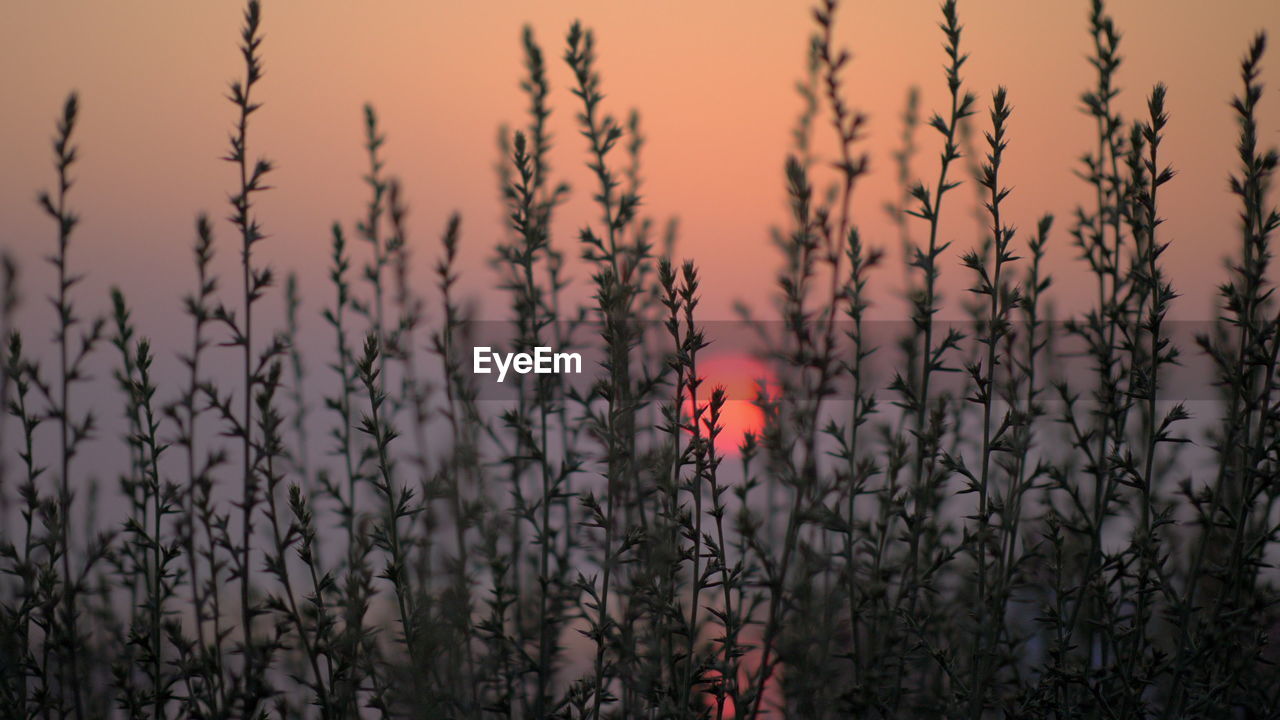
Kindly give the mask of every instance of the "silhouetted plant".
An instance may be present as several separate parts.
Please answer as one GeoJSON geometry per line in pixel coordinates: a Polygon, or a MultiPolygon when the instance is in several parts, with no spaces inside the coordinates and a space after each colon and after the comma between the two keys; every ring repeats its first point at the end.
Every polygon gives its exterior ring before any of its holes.
{"type": "Polygon", "coordinates": [[[0,717],[560,718],[961,717],[1273,717],[1280,702],[1268,640],[1277,624],[1275,572],[1280,436],[1280,318],[1273,295],[1271,238],[1280,226],[1272,185],[1280,157],[1263,143],[1260,34],[1243,58],[1236,113],[1240,245],[1230,260],[1217,323],[1195,340],[1221,396],[1193,425],[1174,371],[1188,357],[1171,320],[1177,299],[1166,265],[1168,89],[1157,83],[1137,121],[1120,117],[1120,33],[1101,0],[1088,13],[1093,80],[1081,103],[1095,130],[1079,171],[1090,196],[1068,228],[1090,278],[1091,308],[1057,326],[1052,297],[1051,214],[1019,232],[1008,176],[1013,107],[1001,86],[981,123],[965,81],[958,2],[941,4],[947,106],[921,124],[918,91],[909,92],[893,157],[889,236],[877,239],[859,214],[859,183],[871,171],[833,0],[815,6],[790,154],[783,167],[789,217],[773,234],[780,253],[772,324],[747,311],[768,368],[752,399],[762,423],[727,445],[732,395],[707,375],[719,328],[703,319],[702,265],[676,258],[676,224],[641,215],[647,138],[637,110],[620,120],[606,112],[594,34],[575,21],[564,48],[591,185],[575,263],[559,235],[570,187],[551,172],[553,77],[531,27],[522,29],[524,120],[499,136],[503,236],[487,250],[508,303],[505,321],[485,325],[464,291],[461,217],[445,217],[438,247],[425,251],[410,232],[408,191],[386,171],[385,137],[372,106],[364,106],[365,196],[353,227],[331,226],[323,318],[328,351],[309,348],[302,278],[290,273],[277,315],[266,312],[274,273],[261,262],[258,200],[273,166],[249,153],[249,121],[260,106],[262,12],[249,0],[239,41],[245,76],[230,85],[236,117],[226,158],[238,170],[229,220],[240,242],[238,300],[219,302],[212,221],[197,216],[178,374],[161,382],[164,352],[139,327],[121,289],[111,291],[111,319],[82,319],[70,243],[78,220],[69,203],[78,101],[68,98],[54,134],[56,189],[39,200],[56,225],[53,361],[19,335],[18,267],[0,252],[1,402],[7,424],[0,439],[0,717]],[[119,447],[123,524],[99,533],[99,490],[83,456],[97,431],[88,371],[102,340],[113,346],[120,431],[98,441],[119,447]],[[472,346],[485,342],[511,352],[582,351],[586,378],[510,375],[501,397],[467,366],[472,346]],[[902,246],[910,327],[895,345],[875,332],[880,275],[890,246],[902,246]],[[956,261],[971,281],[969,301],[941,296],[962,169],[974,192],[977,239],[956,261]],[[914,179],[924,124],[941,151],[931,185],[914,179]],[[415,286],[418,259],[431,256],[434,288],[415,286]],[[239,367],[219,368],[218,328],[239,367]],[[937,319],[949,307],[963,309],[971,329],[937,319]],[[328,427],[323,451],[308,436],[317,419],[328,427]],[[585,280],[591,297],[574,302],[572,286],[585,280]]]}

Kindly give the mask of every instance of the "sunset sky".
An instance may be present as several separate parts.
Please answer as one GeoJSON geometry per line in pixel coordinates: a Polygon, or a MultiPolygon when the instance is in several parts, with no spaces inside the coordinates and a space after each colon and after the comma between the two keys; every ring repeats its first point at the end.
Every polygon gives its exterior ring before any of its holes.
{"type": "MultiPolygon", "coordinates": [[[[585,143],[572,126],[575,103],[562,57],[565,30],[575,17],[595,29],[607,110],[621,117],[638,107],[647,136],[645,206],[654,219],[680,218],[679,255],[699,259],[705,279],[705,318],[728,319],[738,298],[759,304],[779,265],[766,229],[786,216],[781,170],[800,103],[792,87],[803,74],[806,40],[813,28],[807,2],[526,3],[304,2],[276,0],[264,3],[266,75],[251,133],[251,150],[277,162],[273,191],[261,196],[261,219],[270,237],[261,255],[281,270],[296,269],[312,311],[330,296],[324,284],[331,222],[351,225],[363,210],[361,105],[372,101],[384,122],[388,172],[404,179],[417,276],[426,283],[447,212],[462,211],[466,285],[484,305],[487,318],[501,319],[506,301],[493,293],[488,261],[502,221],[494,171],[498,127],[522,121],[520,29],[531,23],[551,65],[556,139],[553,168],[575,186],[572,200],[561,213],[555,242],[576,254],[576,229],[595,219],[584,171],[585,143]]],[[[63,99],[71,88],[81,92],[80,157],[72,203],[83,218],[72,253],[73,266],[90,274],[81,291],[86,306],[106,307],[106,287],[120,283],[129,294],[144,332],[179,338],[178,299],[191,285],[192,218],[203,209],[222,221],[235,170],[221,160],[235,109],[223,97],[228,81],[242,72],[236,45],[242,5],[230,2],[12,3],[0,28],[0,158],[0,242],[21,260],[28,301],[23,326],[47,326],[52,312],[34,301],[51,285],[52,269],[38,260],[54,246],[53,226],[37,209],[34,195],[52,182],[48,141],[63,99]]],[[[1211,318],[1214,286],[1224,278],[1220,260],[1236,244],[1235,208],[1225,182],[1234,165],[1235,126],[1227,101],[1238,88],[1238,60],[1257,29],[1280,37],[1280,7],[1271,0],[1227,2],[1116,2],[1112,12],[1123,32],[1120,107],[1132,118],[1157,80],[1170,85],[1166,156],[1179,173],[1161,199],[1179,319],[1211,318]]],[[[1091,84],[1086,2],[1018,3],[970,0],[959,4],[969,61],[964,78],[984,109],[997,83],[1007,85],[1014,108],[1005,178],[1013,188],[1010,216],[1026,237],[1043,211],[1058,215],[1055,259],[1073,259],[1067,231],[1072,208],[1086,197],[1084,184],[1072,174],[1090,142],[1091,121],[1079,112],[1079,94],[1091,84]]],[[[847,2],[838,19],[837,36],[856,54],[847,76],[848,102],[867,113],[872,175],[861,185],[856,205],[866,241],[896,250],[896,239],[880,207],[896,193],[890,159],[908,86],[920,85],[925,114],[946,101],[936,2],[847,2]]],[[[976,241],[968,188],[951,195],[946,232],[957,245],[943,269],[954,283],[967,282],[957,256],[976,241]]],[[[1280,144],[1280,83],[1273,71],[1264,107],[1263,142],[1280,144]]],[[[914,172],[931,182],[936,175],[937,134],[925,129],[914,172]]],[[[229,224],[219,222],[220,266],[229,286],[238,248],[229,224]]],[[[1080,263],[1055,266],[1064,303],[1079,295],[1080,263]]],[[[902,318],[905,305],[884,292],[877,313],[902,318]]],[[[895,266],[872,283],[882,291],[897,285],[902,273],[895,266]]],[[[1265,67],[1280,73],[1274,50],[1265,67]]]]}
{"type": "MultiPolygon", "coordinates": [[[[5,712],[44,717],[409,717],[692,717],[995,716],[1275,716],[1277,639],[1280,362],[1280,229],[1256,253],[1260,217],[1280,205],[1280,172],[1252,171],[1280,141],[1280,0],[1105,0],[1123,59],[1115,78],[1123,147],[1168,87],[1158,167],[1083,175],[1099,149],[1098,118],[1083,107],[1098,84],[1090,0],[838,0],[833,45],[849,52],[838,103],[820,95],[808,161],[813,203],[801,214],[786,193],[812,47],[829,0],[262,0],[259,32],[242,29],[259,0],[0,0],[0,692],[5,712]],[[639,222],[619,221],[565,54],[576,21],[592,33],[604,115],[642,128],[639,222]],[[550,84],[550,177],[502,187],[506,140],[530,125],[524,31],[542,48],[550,84]],[[857,258],[808,252],[856,246],[838,209],[842,159],[835,105],[866,117],[855,151],[870,161],[847,209],[873,267],[864,287],[857,258]],[[371,194],[364,108],[378,115],[383,176],[407,207],[406,254],[398,254],[385,196],[379,242],[365,242],[371,194]],[[1241,61],[1259,33],[1268,34],[1256,148],[1240,141],[1241,61]],[[943,6],[959,12],[962,89],[975,97],[959,162],[943,138],[956,132],[943,6]],[[60,190],[53,138],[73,93],[79,107],[67,208],[41,193],[60,190]],[[980,195],[994,100],[1011,104],[998,183],[980,195]],[[1098,218],[1125,224],[1089,257],[1120,258],[1093,273],[1071,233],[1098,218]],[[1056,217],[1033,301],[1024,302],[1033,237],[1046,214],[1056,217]],[[212,278],[197,287],[197,217],[213,220],[212,278]],[[903,181],[899,172],[907,98],[918,98],[914,156],[903,181]],[[895,210],[915,183],[954,190],[895,210]],[[665,227],[675,227],[676,289],[663,258],[665,227]],[[631,252],[638,227],[652,228],[653,258],[631,252]],[[1248,212],[1230,188],[1246,154],[1248,212]],[[349,254],[333,268],[333,226],[344,230],[349,254]],[[246,56],[266,70],[245,101],[246,56]],[[263,193],[243,186],[268,159],[263,193]],[[541,202],[570,188],[549,222],[541,202]],[[1158,221],[1141,204],[1158,185],[1158,221]],[[285,296],[296,278],[301,312],[285,296]]],[[[606,158],[619,187],[630,190],[629,135],[606,158]]]]}

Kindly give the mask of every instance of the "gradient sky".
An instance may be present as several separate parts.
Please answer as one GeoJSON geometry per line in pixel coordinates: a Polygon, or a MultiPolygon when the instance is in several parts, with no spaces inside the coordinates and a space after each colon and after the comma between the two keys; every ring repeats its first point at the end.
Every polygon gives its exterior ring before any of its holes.
{"type": "MultiPolygon", "coordinates": [[[[574,249],[577,228],[597,215],[587,204],[584,141],[573,129],[569,73],[560,60],[566,28],[577,17],[596,30],[607,110],[621,116],[639,107],[646,132],[646,208],[656,219],[681,218],[679,254],[699,258],[705,279],[705,318],[729,318],[734,299],[760,300],[779,264],[766,229],[786,217],[781,169],[800,102],[794,92],[812,25],[807,3],[752,1],[609,3],[308,2],[277,0],[265,3],[263,106],[251,130],[251,149],[276,161],[275,190],[261,197],[261,219],[271,238],[261,255],[281,269],[296,268],[313,310],[330,295],[324,281],[331,221],[350,223],[363,211],[361,104],[374,102],[385,124],[388,170],[406,183],[417,275],[426,282],[447,211],[462,211],[468,288],[493,287],[486,262],[502,222],[494,172],[496,131],[503,122],[522,123],[520,28],[530,22],[551,62],[556,114],[554,165],[576,188],[557,230],[560,247],[574,249]]],[[[154,1],[7,3],[0,29],[0,242],[23,262],[27,327],[46,326],[53,314],[33,301],[50,287],[53,269],[38,260],[53,248],[53,228],[33,200],[52,180],[48,140],[64,96],[74,87],[82,95],[81,156],[72,203],[83,217],[71,262],[90,275],[82,290],[86,305],[105,309],[106,287],[117,282],[128,290],[144,333],[183,338],[176,301],[192,284],[189,249],[197,210],[223,218],[235,170],[220,160],[235,110],[223,97],[228,81],[241,72],[236,43],[241,9],[236,2],[177,3],[154,1]]],[[[1280,6],[1272,0],[1220,2],[1117,1],[1112,12],[1124,34],[1121,109],[1133,117],[1157,80],[1170,85],[1167,157],[1180,173],[1161,198],[1179,318],[1210,318],[1222,257],[1236,245],[1234,204],[1225,187],[1233,162],[1235,126],[1227,101],[1238,88],[1237,62],[1257,29],[1280,37],[1280,6]]],[[[1007,84],[1014,109],[1007,169],[1013,222],[1028,233],[1043,211],[1059,215],[1056,258],[1074,258],[1066,231],[1071,209],[1087,195],[1072,172],[1090,141],[1091,121],[1079,112],[1079,93],[1090,85],[1086,2],[961,1],[965,48],[972,54],[965,82],[986,103],[996,84],[1007,84]]],[[[847,2],[836,33],[856,53],[847,78],[850,103],[868,114],[872,172],[855,204],[866,240],[893,249],[896,242],[880,208],[895,192],[889,154],[898,142],[899,116],[909,85],[920,85],[924,111],[943,105],[945,91],[936,2],[847,2]]],[[[975,241],[967,190],[948,208],[948,232],[958,248],[943,271],[966,283],[957,254],[975,241]]],[[[1280,144],[1280,60],[1270,55],[1262,140],[1280,144]]],[[[237,252],[230,226],[219,222],[220,266],[229,283],[237,252]]],[[[925,129],[916,173],[936,177],[936,134],[925,129]]],[[[1058,290],[1069,300],[1081,280],[1079,263],[1057,266],[1058,290]]],[[[902,302],[885,297],[879,312],[901,317],[902,302]]],[[[498,318],[506,300],[478,291],[498,318]]],[[[882,289],[897,284],[900,270],[882,272],[882,289]]]]}

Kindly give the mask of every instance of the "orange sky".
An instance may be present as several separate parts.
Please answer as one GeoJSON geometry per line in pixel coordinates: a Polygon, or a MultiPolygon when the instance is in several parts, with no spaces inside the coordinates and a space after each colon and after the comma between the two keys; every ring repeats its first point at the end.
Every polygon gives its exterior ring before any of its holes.
{"type": "MultiPolygon", "coordinates": [[[[587,203],[583,140],[574,132],[568,72],[559,58],[567,25],[577,16],[596,30],[607,109],[620,115],[637,106],[648,134],[646,210],[659,219],[679,215],[682,231],[678,253],[699,259],[705,280],[705,318],[728,318],[734,299],[760,300],[779,263],[766,228],[784,217],[781,168],[799,103],[794,92],[812,23],[805,2],[748,1],[616,3],[524,2],[455,3],[267,1],[264,12],[266,75],[250,144],[280,166],[260,207],[269,240],[262,254],[281,269],[297,268],[313,310],[331,294],[323,285],[330,222],[350,223],[362,212],[360,105],[372,100],[383,118],[389,171],[403,178],[411,206],[410,229],[421,248],[415,272],[426,282],[446,212],[461,210],[469,288],[492,287],[487,261],[501,221],[494,175],[496,129],[504,122],[522,122],[520,27],[529,21],[552,62],[557,141],[553,163],[578,189],[561,215],[560,247],[575,248],[577,227],[597,216],[587,203]]],[[[28,327],[47,323],[36,300],[51,285],[52,269],[38,261],[53,245],[52,224],[40,215],[33,198],[52,178],[48,140],[64,94],[76,87],[82,98],[81,156],[73,204],[82,214],[72,265],[91,274],[81,291],[105,309],[105,288],[116,282],[128,290],[145,333],[180,338],[176,301],[191,284],[189,249],[193,216],[201,209],[223,218],[234,169],[220,161],[234,110],[221,94],[240,69],[235,44],[241,7],[235,2],[176,3],[154,1],[9,3],[0,27],[0,242],[24,262],[28,327]]],[[[1219,3],[1128,0],[1112,10],[1124,34],[1121,107],[1132,116],[1156,80],[1170,85],[1167,157],[1180,172],[1163,197],[1169,263],[1180,299],[1175,317],[1208,318],[1222,255],[1235,246],[1235,211],[1225,183],[1233,164],[1234,122],[1226,103],[1238,86],[1237,62],[1253,32],[1264,28],[1280,40],[1280,6],[1271,0],[1219,3]]],[[[1090,141],[1091,122],[1078,111],[1078,94],[1089,85],[1087,3],[961,1],[968,50],[967,85],[986,100],[997,83],[1007,84],[1014,107],[1007,170],[1013,221],[1028,233],[1042,211],[1059,215],[1058,258],[1071,258],[1066,231],[1071,208],[1086,195],[1072,172],[1090,141]]],[[[888,154],[897,143],[899,114],[909,85],[921,85],[923,110],[941,106],[945,89],[935,2],[847,2],[836,34],[857,55],[848,75],[849,101],[870,115],[868,143],[873,171],[856,203],[868,242],[896,247],[880,207],[895,191],[888,154]]],[[[957,254],[975,241],[968,208],[955,201],[948,211],[957,251],[944,271],[966,283],[957,254]]],[[[936,134],[925,130],[915,170],[927,179],[936,176],[936,134]]],[[[1262,138],[1280,144],[1280,97],[1268,90],[1262,138]]],[[[237,252],[229,226],[222,222],[220,257],[226,279],[237,252]]],[[[1059,268],[1059,291],[1069,296],[1079,264],[1059,268]]],[[[1269,88],[1280,87],[1278,48],[1267,61],[1269,88]]],[[[902,304],[886,298],[880,312],[901,316],[902,304]]],[[[881,287],[897,284],[901,271],[882,272],[881,287]]],[[[503,307],[490,292],[491,317],[503,307]]]]}

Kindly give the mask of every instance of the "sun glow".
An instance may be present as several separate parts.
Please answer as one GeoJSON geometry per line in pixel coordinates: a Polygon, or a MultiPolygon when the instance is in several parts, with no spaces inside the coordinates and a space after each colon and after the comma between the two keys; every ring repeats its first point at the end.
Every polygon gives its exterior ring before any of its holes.
{"type": "MultiPolygon", "coordinates": [[[[709,404],[713,388],[724,387],[726,400],[719,417],[720,432],[717,438],[716,448],[722,455],[737,456],[747,433],[760,433],[764,423],[764,414],[754,401],[761,386],[772,393],[776,386],[776,378],[768,365],[758,359],[743,353],[727,353],[699,358],[697,368],[699,375],[703,380],[696,403],[702,408],[709,404]]],[[[691,410],[690,402],[686,400],[686,414],[691,410]]],[[[704,412],[704,422],[710,419],[704,412]]]]}

